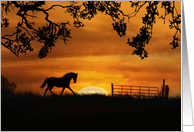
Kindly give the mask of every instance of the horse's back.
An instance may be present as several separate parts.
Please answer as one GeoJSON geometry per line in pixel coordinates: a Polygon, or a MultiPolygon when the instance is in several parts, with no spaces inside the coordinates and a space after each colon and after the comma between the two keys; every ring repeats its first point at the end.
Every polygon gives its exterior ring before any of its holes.
{"type": "Polygon", "coordinates": [[[52,77],[48,78],[48,83],[53,86],[61,87],[65,87],[68,86],[69,83],[65,80],[62,78],[61,78],[52,77]]]}

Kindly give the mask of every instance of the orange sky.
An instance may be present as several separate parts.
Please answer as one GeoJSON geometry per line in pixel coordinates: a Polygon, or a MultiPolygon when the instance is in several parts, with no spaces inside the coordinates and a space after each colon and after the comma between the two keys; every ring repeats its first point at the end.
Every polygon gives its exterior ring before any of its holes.
{"type": "MultiPolygon", "coordinates": [[[[40,89],[40,86],[46,77],[60,77],[69,72],[74,72],[78,73],[77,84],[70,83],[70,87],[77,92],[84,87],[93,86],[104,88],[109,94],[111,91],[111,83],[117,84],[138,85],[155,86],[161,88],[162,80],[165,79],[171,90],[176,93],[181,91],[181,44],[176,50],[172,50],[169,44],[172,40],[172,37],[176,31],[168,29],[168,20],[167,18],[166,23],[164,26],[163,20],[157,19],[155,26],[154,24],[153,36],[150,40],[149,44],[145,47],[148,52],[148,58],[141,60],[141,58],[135,55],[131,55],[134,49],[134,48],[128,46],[127,41],[128,38],[132,39],[138,32],[142,24],[142,18],[146,11],[142,9],[137,16],[130,19],[130,23],[127,24],[127,34],[123,37],[119,37],[116,31],[113,30],[112,21],[110,17],[101,13],[97,14],[91,21],[87,20],[83,20],[85,27],[76,29],[71,25],[71,35],[72,37],[66,45],[61,41],[59,41],[48,56],[42,59],[38,59],[38,54],[42,44],[35,42],[31,45],[34,47],[34,52],[25,54],[21,54],[17,57],[7,49],[1,46],[1,74],[17,85],[17,90],[36,91],[43,93],[45,89],[40,89]]],[[[65,22],[72,19],[69,15],[62,13],[62,8],[56,8],[55,10],[51,11],[50,18],[59,22],[65,22]]],[[[11,33],[14,29],[16,23],[12,23],[8,29],[2,29],[1,34],[11,33]]],[[[122,9],[125,11],[132,12],[131,8],[128,8],[129,4],[126,2],[122,2],[122,9]]],[[[36,21],[36,25],[43,25],[43,14],[38,14],[39,17],[36,21]]],[[[16,11],[11,13],[10,22],[18,20],[18,17],[13,15],[16,11]]],[[[181,12],[181,0],[175,3],[180,14],[181,12]]],[[[62,90],[58,88],[54,88],[53,91],[57,93],[62,90]]],[[[53,3],[49,1],[47,7],[53,3]]],[[[177,35],[181,38],[181,34],[177,35]]],[[[72,25],[72,21],[70,21],[72,25]]]]}

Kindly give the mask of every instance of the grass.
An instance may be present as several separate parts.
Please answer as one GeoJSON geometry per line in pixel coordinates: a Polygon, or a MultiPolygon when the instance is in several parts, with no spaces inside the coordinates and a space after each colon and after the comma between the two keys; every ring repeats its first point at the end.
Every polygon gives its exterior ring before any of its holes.
{"type": "Polygon", "coordinates": [[[44,97],[37,93],[26,92],[24,93],[17,93],[11,96],[1,96],[1,130],[7,130],[9,131],[16,130],[20,131],[25,130],[39,131],[44,130],[44,131],[55,130],[67,131],[74,130],[72,131],[84,130],[82,131],[91,130],[89,131],[95,130],[122,131],[120,130],[133,131],[181,131],[181,97],[176,97],[167,99],[157,98],[140,98],[128,96],[124,97],[114,97],[99,95],[76,95],[78,96],[68,95],[62,96],[56,95],[52,95],[44,97]]]}

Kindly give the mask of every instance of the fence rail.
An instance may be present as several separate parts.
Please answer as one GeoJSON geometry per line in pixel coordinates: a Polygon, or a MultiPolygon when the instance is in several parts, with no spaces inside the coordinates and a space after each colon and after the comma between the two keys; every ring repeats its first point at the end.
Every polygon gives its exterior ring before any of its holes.
{"type": "Polygon", "coordinates": [[[131,95],[137,94],[140,95],[147,95],[148,97],[151,96],[158,96],[163,98],[167,98],[168,100],[169,94],[169,89],[170,89],[168,85],[165,85],[165,79],[163,79],[163,83],[161,87],[161,91],[160,92],[158,87],[144,86],[139,86],[123,85],[113,85],[113,83],[111,83],[112,96],[117,95],[126,95],[124,94],[131,95]]]}
{"type": "Polygon", "coordinates": [[[157,96],[155,95],[159,96],[159,88],[157,87],[143,86],[139,86],[123,85],[113,85],[113,83],[111,84],[112,92],[112,96],[117,95],[118,95],[118,93],[121,95],[134,95],[136,94],[141,95],[154,96],[152,95],[157,96]]]}

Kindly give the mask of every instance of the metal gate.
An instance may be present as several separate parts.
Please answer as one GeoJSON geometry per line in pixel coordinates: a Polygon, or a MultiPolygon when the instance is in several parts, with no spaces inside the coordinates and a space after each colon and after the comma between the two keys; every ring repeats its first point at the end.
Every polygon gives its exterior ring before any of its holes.
{"type": "Polygon", "coordinates": [[[144,86],[139,86],[123,85],[113,85],[113,83],[111,84],[112,92],[112,96],[117,95],[144,95],[149,97],[150,96],[159,96],[159,89],[158,87],[144,86]]]}

